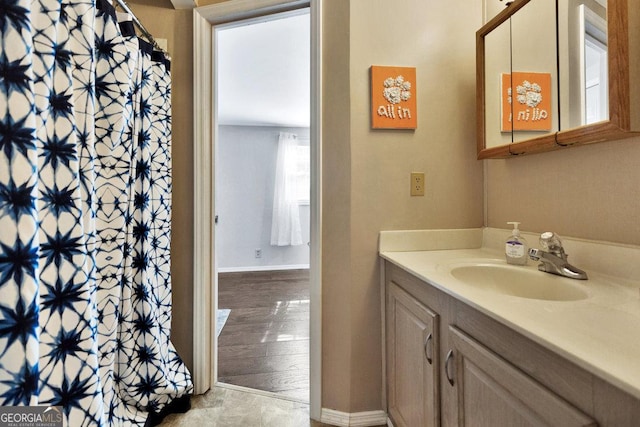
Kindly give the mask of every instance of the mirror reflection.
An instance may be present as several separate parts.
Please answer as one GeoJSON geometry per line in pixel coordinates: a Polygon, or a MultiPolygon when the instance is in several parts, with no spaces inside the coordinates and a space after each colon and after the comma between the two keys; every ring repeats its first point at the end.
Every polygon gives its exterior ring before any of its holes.
{"type": "MultiPolygon", "coordinates": [[[[484,148],[491,148],[504,146],[514,142],[522,142],[550,135],[560,131],[609,120],[608,80],[607,13],[606,0],[549,0],[527,1],[515,1],[516,7],[509,18],[504,20],[484,35],[484,148]]],[[[496,6],[494,0],[485,0],[485,12],[496,6]]]]}
{"type": "Polygon", "coordinates": [[[513,119],[513,141],[517,142],[558,131],[558,94],[556,24],[556,6],[553,0],[530,1],[510,18],[511,32],[511,84],[513,119]]]}
{"type": "MultiPolygon", "coordinates": [[[[501,25],[485,36],[485,114],[486,134],[488,137],[486,141],[488,147],[502,146],[512,142],[512,138],[511,127],[505,128],[502,118],[505,114],[501,98],[504,96],[501,92],[502,86],[501,76],[506,73],[508,76],[511,68],[511,56],[504,53],[509,52],[511,48],[511,33],[509,25],[501,25]]],[[[509,116],[512,114],[510,108],[506,112],[509,116]]]]}
{"type": "Polygon", "coordinates": [[[599,122],[609,120],[608,96],[607,37],[606,0],[564,0],[558,2],[558,10],[559,22],[567,23],[558,27],[559,47],[559,67],[561,74],[560,96],[561,106],[561,129],[568,129],[599,122]]]}

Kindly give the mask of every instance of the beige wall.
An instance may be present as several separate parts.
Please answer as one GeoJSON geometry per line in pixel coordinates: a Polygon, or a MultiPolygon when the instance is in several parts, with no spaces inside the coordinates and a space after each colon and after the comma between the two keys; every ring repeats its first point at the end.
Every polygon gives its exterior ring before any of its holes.
{"type": "Polygon", "coordinates": [[[227,1],[228,0],[196,0],[196,3],[198,7],[220,3],[227,1]]]}
{"type": "Polygon", "coordinates": [[[193,248],[193,173],[193,106],[193,85],[192,10],[174,10],[169,0],[137,0],[137,4],[127,2],[135,14],[154,37],[167,39],[169,52],[171,56],[172,90],[172,158],[173,172],[172,205],[172,240],[171,244],[172,260],[173,316],[171,339],[174,345],[188,367],[192,367],[193,353],[192,315],[193,311],[193,274],[192,270],[193,248]]]}
{"type": "Polygon", "coordinates": [[[322,125],[323,139],[323,165],[322,260],[322,376],[323,390],[322,403],[324,407],[343,410],[349,409],[351,398],[352,337],[351,316],[353,298],[350,285],[351,277],[351,162],[350,131],[351,127],[349,61],[349,23],[350,17],[349,2],[335,0],[325,3],[323,50],[323,60],[322,81],[333,83],[323,85],[323,121],[322,125]]]}
{"type": "MultiPolygon", "coordinates": [[[[507,228],[506,221],[522,221],[521,229],[532,232],[555,231],[560,235],[638,245],[640,241],[640,137],[631,139],[572,148],[559,151],[503,160],[487,160],[487,224],[492,227],[507,228]]],[[[532,246],[538,242],[529,242],[532,246]]]]}
{"type": "Polygon", "coordinates": [[[323,407],[349,412],[381,409],[381,321],[377,247],[378,231],[386,229],[453,228],[477,227],[482,225],[482,163],[475,158],[475,29],[481,25],[481,3],[474,0],[455,2],[429,2],[414,0],[402,2],[359,0],[325,0],[323,100],[324,187],[323,242],[323,407]],[[416,66],[417,72],[418,128],[414,131],[371,130],[369,72],[370,65],[416,66]],[[412,171],[425,172],[426,197],[409,197],[409,176],[412,171]]]}

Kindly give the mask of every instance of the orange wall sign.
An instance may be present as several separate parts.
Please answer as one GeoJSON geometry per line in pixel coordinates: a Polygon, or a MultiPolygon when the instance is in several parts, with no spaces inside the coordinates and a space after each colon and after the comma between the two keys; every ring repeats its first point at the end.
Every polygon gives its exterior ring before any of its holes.
{"type": "Polygon", "coordinates": [[[502,120],[501,131],[505,132],[518,131],[550,131],[552,127],[551,108],[551,73],[514,72],[510,74],[506,73],[501,74],[502,106],[502,120]]]}
{"type": "Polygon", "coordinates": [[[371,66],[371,91],[372,113],[372,129],[417,129],[416,74],[416,67],[401,67],[371,66]]]}

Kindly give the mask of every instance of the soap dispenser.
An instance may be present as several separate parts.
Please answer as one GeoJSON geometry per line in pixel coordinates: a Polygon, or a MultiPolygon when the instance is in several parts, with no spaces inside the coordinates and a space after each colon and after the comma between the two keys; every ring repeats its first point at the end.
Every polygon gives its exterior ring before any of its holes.
{"type": "Polygon", "coordinates": [[[518,227],[520,223],[518,222],[508,222],[507,224],[514,226],[512,233],[506,241],[505,246],[505,256],[508,264],[519,265],[526,265],[528,257],[527,255],[528,251],[528,245],[525,238],[520,235],[520,231],[518,227]]]}

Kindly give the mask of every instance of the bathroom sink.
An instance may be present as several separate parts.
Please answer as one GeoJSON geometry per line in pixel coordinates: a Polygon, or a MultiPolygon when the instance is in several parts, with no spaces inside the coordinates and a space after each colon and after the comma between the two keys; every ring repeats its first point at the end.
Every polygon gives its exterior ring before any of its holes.
{"type": "Polygon", "coordinates": [[[453,277],[469,285],[489,291],[523,298],[553,301],[573,301],[585,299],[589,296],[584,287],[584,282],[577,283],[573,280],[523,267],[499,264],[470,264],[466,265],[453,266],[450,271],[453,277]]]}

